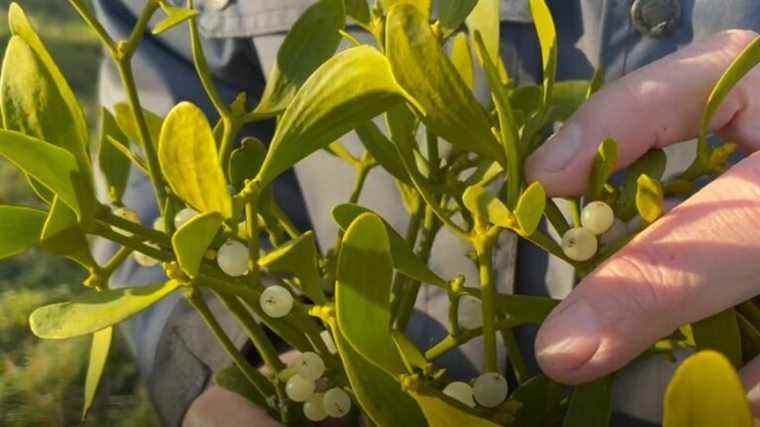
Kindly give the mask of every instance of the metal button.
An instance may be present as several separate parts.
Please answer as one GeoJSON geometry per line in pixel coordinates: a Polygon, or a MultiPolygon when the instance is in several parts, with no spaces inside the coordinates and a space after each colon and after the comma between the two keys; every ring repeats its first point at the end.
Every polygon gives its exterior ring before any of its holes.
{"type": "Polygon", "coordinates": [[[634,27],[643,34],[654,37],[664,37],[671,33],[675,28],[680,20],[681,12],[681,8],[679,0],[635,0],[631,8],[631,17],[634,27]]]}
{"type": "Polygon", "coordinates": [[[219,11],[227,7],[230,2],[230,0],[206,0],[205,2],[206,8],[210,10],[219,11]]]}

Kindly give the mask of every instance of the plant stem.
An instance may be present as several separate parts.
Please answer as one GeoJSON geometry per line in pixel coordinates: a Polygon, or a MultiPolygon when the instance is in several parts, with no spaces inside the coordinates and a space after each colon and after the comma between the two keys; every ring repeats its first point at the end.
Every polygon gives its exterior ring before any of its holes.
{"type": "Polygon", "coordinates": [[[116,215],[109,211],[103,216],[102,220],[108,224],[128,232],[139,235],[169,248],[170,244],[169,236],[155,229],[145,227],[140,224],[132,222],[116,215]]]}
{"type": "Polygon", "coordinates": [[[223,133],[220,148],[219,160],[223,171],[225,171],[225,175],[227,175],[228,165],[234,145],[236,136],[241,128],[241,123],[237,118],[230,116],[222,117],[223,129],[223,133]]]}
{"type": "MultiPolygon", "coordinates": [[[[213,81],[203,49],[195,18],[191,18],[188,22],[193,62],[197,73],[201,81],[203,87],[215,108],[224,122],[226,128],[229,126],[230,110],[223,100],[216,86],[213,81]]],[[[194,0],[189,0],[188,4],[189,8],[194,9],[194,0]]]]}
{"type": "Polygon", "coordinates": [[[483,324],[485,368],[486,372],[498,372],[498,365],[496,349],[496,332],[495,328],[496,318],[496,291],[493,272],[493,250],[498,234],[498,228],[494,227],[485,233],[479,235],[474,239],[473,244],[477,254],[477,260],[480,278],[483,324]]]}
{"type": "Polygon", "coordinates": [[[123,264],[123,263],[130,255],[133,252],[131,248],[122,246],[100,270],[100,274],[106,278],[109,278],[117,268],[123,264]]]}
{"type": "MultiPolygon", "coordinates": [[[[190,303],[197,311],[226,352],[248,380],[265,399],[271,406],[274,399],[274,388],[268,380],[245,360],[221,326],[215,318],[200,294],[195,289],[188,294],[187,298],[190,303]]],[[[272,409],[277,409],[276,406],[272,409]]]]}
{"type": "Polygon", "coordinates": [[[359,199],[367,177],[372,167],[368,167],[363,161],[356,166],[357,172],[354,187],[351,194],[348,202],[353,204],[357,203],[359,199]]]}
{"type": "MultiPolygon", "coordinates": [[[[408,276],[396,272],[392,286],[392,297],[390,310],[392,318],[396,318],[397,316],[404,289],[409,280],[408,276]]],[[[417,209],[411,216],[406,232],[405,239],[410,248],[414,249],[422,223],[422,218],[425,211],[419,204],[417,209]]]]}
{"type": "Polygon", "coordinates": [[[105,29],[91,12],[88,7],[84,4],[83,0],[69,0],[69,2],[89,27],[93,30],[112,58],[115,58],[116,54],[116,45],[114,41],[105,29]]]}
{"type": "Polygon", "coordinates": [[[518,383],[522,384],[525,380],[529,378],[529,374],[527,366],[519,347],[513,331],[510,329],[502,329],[499,331],[501,335],[508,353],[508,357],[510,361],[518,383]]]}
{"type": "Polygon", "coordinates": [[[246,186],[245,195],[246,228],[248,236],[249,252],[249,277],[252,282],[256,283],[260,283],[260,267],[258,263],[261,242],[259,235],[260,229],[258,219],[258,204],[260,196],[260,190],[258,185],[253,182],[248,182],[246,186]]]}
{"type": "MultiPolygon", "coordinates": [[[[425,352],[425,360],[432,361],[444,354],[482,335],[483,333],[483,328],[476,328],[478,329],[466,330],[462,330],[458,336],[448,335],[425,352]]],[[[509,319],[505,319],[498,322],[493,326],[497,330],[515,327],[515,322],[509,319]]]]}
{"type": "Polygon", "coordinates": [[[581,227],[582,225],[581,218],[580,201],[578,197],[567,198],[566,200],[571,210],[573,223],[573,227],[581,227]]]}
{"type": "Polygon", "coordinates": [[[564,235],[570,228],[570,227],[561,211],[554,200],[551,198],[547,198],[547,201],[544,213],[547,219],[551,224],[560,236],[564,235]]]}
{"type": "Polygon", "coordinates": [[[133,251],[139,252],[163,262],[170,262],[174,260],[172,253],[159,249],[144,244],[142,239],[139,235],[126,236],[110,229],[108,226],[102,226],[92,233],[129,248],[133,251]]]}

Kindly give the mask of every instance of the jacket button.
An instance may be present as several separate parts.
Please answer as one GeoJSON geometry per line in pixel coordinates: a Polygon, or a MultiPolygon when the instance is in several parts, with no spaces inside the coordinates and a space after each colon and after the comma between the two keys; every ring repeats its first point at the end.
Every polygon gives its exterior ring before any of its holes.
{"type": "Polygon", "coordinates": [[[631,8],[631,19],[634,26],[640,33],[653,37],[663,37],[669,35],[675,28],[680,20],[681,12],[681,8],[679,0],[635,0],[631,8]]]}
{"type": "Polygon", "coordinates": [[[206,8],[212,10],[219,11],[225,8],[230,2],[230,0],[206,0],[205,2],[206,8]]]}

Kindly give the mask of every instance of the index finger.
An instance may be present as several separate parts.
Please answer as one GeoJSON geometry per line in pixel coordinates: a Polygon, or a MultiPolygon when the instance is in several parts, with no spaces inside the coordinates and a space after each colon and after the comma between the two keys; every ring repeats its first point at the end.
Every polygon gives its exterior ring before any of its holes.
{"type": "MultiPolygon", "coordinates": [[[[695,137],[698,132],[699,124],[706,100],[713,86],[734,59],[758,34],[751,31],[731,30],[721,33],[706,41],[694,44],[621,78],[598,92],[571,117],[558,132],[527,159],[525,170],[528,181],[540,181],[550,195],[567,196],[581,194],[586,188],[590,170],[598,145],[605,139],[611,137],[617,140],[619,148],[618,168],[624,168],[652,148],[659,148],[695,137]]],[[[713,118],[711,128],[729,136],[752,151],[760,147],[760,128],[745,117],[757,117],[758,101],[747,94],[751,88],[760,89],[760,72],[752,71],[730,92],[713,118]]]]}

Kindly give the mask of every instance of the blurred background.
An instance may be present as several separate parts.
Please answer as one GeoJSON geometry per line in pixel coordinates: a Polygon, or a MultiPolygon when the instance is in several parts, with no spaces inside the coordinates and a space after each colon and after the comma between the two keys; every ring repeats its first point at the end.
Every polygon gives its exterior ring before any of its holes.
{"type": "MultiPolygon", "coordinates": [[[[44,304],[61,301],[82,290],[83,270],[71,262],[34,250],[26,254],[0,263],[0,426],[155,426],[159,424],[123,338],[117,334],[95,404],[87,420],[81,421],[84,382],[90,343],[90,337],[59,341],[44,341],[32,336],[26,320],[33,309],[44,304]]],[[[93,133],[97,130],[96,77],[101,52],[96,39],[65,0],[19,0],[20,4],[30,17],[43,40],[84,106],[93,133]]],[[[0,204],[39,205],[24,179],[11,165],[0,158],[0,204]]],[[[0,0],[0,52],[4,52],[8,39],[7,12],[11,0],[0,0]]]]}

